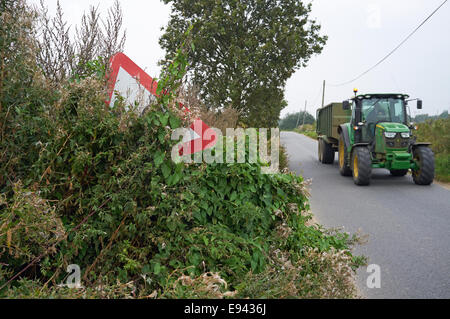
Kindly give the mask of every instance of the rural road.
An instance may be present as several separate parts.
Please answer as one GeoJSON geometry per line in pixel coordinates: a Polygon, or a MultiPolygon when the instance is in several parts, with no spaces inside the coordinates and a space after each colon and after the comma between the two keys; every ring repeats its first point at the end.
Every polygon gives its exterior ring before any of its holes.
{"type": "Polygon", "coordinates": [[[367,288],[366,281],[369,274],[365,266],[358,271],[357,283],[363,298],[450,298],[450,191],[436,184],[429,186],[418,186],[413,183],[411,176],[399,177],[391,177],[389,171],[382,169],[373,170],[371,184],[365,187],[356,186],[351,177],[342,177],[338,172],[337,154],[333,165],[325,165],[318,162],[317,155],[317,142],[305,136],[291,132],[281,132],[281,143],[286,146],[289,157],[290,169],[296,173],[312,179],[311,192],[311,208],[319,223],[327,227],[344,227],[344,231],[354,233],[359,229],[365,234],[369,235],[368,243],[355,249],[356,254],[363,254],[369,258],[368,264],[378,264],[381,270],[381,288],[367,288]]]}

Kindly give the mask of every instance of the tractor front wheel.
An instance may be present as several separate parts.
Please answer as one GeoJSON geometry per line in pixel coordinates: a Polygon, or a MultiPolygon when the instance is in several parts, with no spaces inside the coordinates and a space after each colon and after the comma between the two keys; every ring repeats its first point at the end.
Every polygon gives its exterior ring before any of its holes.
{"type": "Polygon", "coordinates": [[[361,186],[365,185],[369,185],[370,181],[371,173],[371,166],[372,162],[370,152],[367,147],[356,147],[352,153],[352,158],[351,163],[353,179],[355,184],[361,186]]]}
{"type": "Polygon", "coordinates": [[[429,147],[423,146],[419,146],[414,149],[413,153],[414,159],[419,168],[412,170],[412,174],[414,182],[419,185],[430,185],[433,181],[435,172],[434,155],[433,151],[429,147]]]}

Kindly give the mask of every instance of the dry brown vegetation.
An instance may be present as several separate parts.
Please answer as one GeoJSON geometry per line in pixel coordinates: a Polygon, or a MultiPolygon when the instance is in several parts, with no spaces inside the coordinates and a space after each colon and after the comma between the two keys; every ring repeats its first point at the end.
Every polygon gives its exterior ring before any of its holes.
{"type": "Polygon", "coordinates": [[[106,19],[101,18],[98,8],[91,6],[88,12],[83,14],[81,21],[81,26],[74,26],[75,36],[73,40],[71,36],[71,27],[66,22],[59,0],[57,4],[56,16],[52,17],[48,15],[48,10],[43,0],[41,0],[39,7],[35,8],[37,17],[36,22],[36,35],[38,48],[37,53],[37,60],[45,76],[55,82],[60,82],[66,79],[70,74],[83,74],[87,63],[100,57],[106,62],[113,54],[123,51],[126,38],[126,31],[122,31],[123,23],[123,13],[119,2],[115,1],[114,5],[109,9],[106,19]]]}

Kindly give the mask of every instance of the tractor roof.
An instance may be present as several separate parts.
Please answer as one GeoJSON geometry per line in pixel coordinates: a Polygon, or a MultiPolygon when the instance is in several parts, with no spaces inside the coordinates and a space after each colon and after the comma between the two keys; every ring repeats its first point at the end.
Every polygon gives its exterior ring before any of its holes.
{"type": "Polygon", "coordinates": [[[376,98],[401,98],[405,99],[409,98],[409,95],[405,94],[397,93],[376,93],[372,94],[363,94],[359,95],[352,99],[358,98],[359,99],[376,98]]]}

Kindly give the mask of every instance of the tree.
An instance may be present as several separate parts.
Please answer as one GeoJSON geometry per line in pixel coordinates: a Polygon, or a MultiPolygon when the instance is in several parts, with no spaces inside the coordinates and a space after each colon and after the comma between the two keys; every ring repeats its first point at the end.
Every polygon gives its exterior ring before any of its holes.
{"type": "Polygon", "coordinates": [[[281,130],[292,130],[297,127],[297,122],[299,126],[303,124],[303,118],[304,120],[304,124],[314,124],[315,120],[315,119],[310,113],[301,111],[296,113],[291,114],[287,114],[282,120],[281,118],[280,124],[279,126],[281,130]]]}
{"type": "Polygon", "coordinates": [[[440,114],[438,118],[441,119],[447,119],[449,117],[449,113],[447,109],[446,111],[444,111],[440,114]]]}
{"type": "Polygon", "coordinates": [[[444,110],[440,115],[431,116],[428,114],[421,114],[417,115],[414,119],[414,121],[418,123],[422,123],[428,120],[447,119],[448,117],[448,110],[444,110]]]}
{"type": "Polygon", "coordinates": [[[160,44],[167,52],[162,64],[168,63],[183,39],[182,35],[189,26],[193,24],[192,39],[192,50],[187,58],[190,64],[189,80],[199,88],[201,97],[210,108],[232,107],[239,111],[243,120],[246,124],[267,126],[276,125],[281,109],[285,107],[284,94],[285,83],[296,70],[305,66],[311,56],[320,53],[327,38],[319,35],[320,26],[310,19],[311,4],[306,5],[297,0],[286,0],[282,1],[266,0],[162,0],[165,4],[172,4],[172,15],[163,35],[160,39],[160,44]]]}

